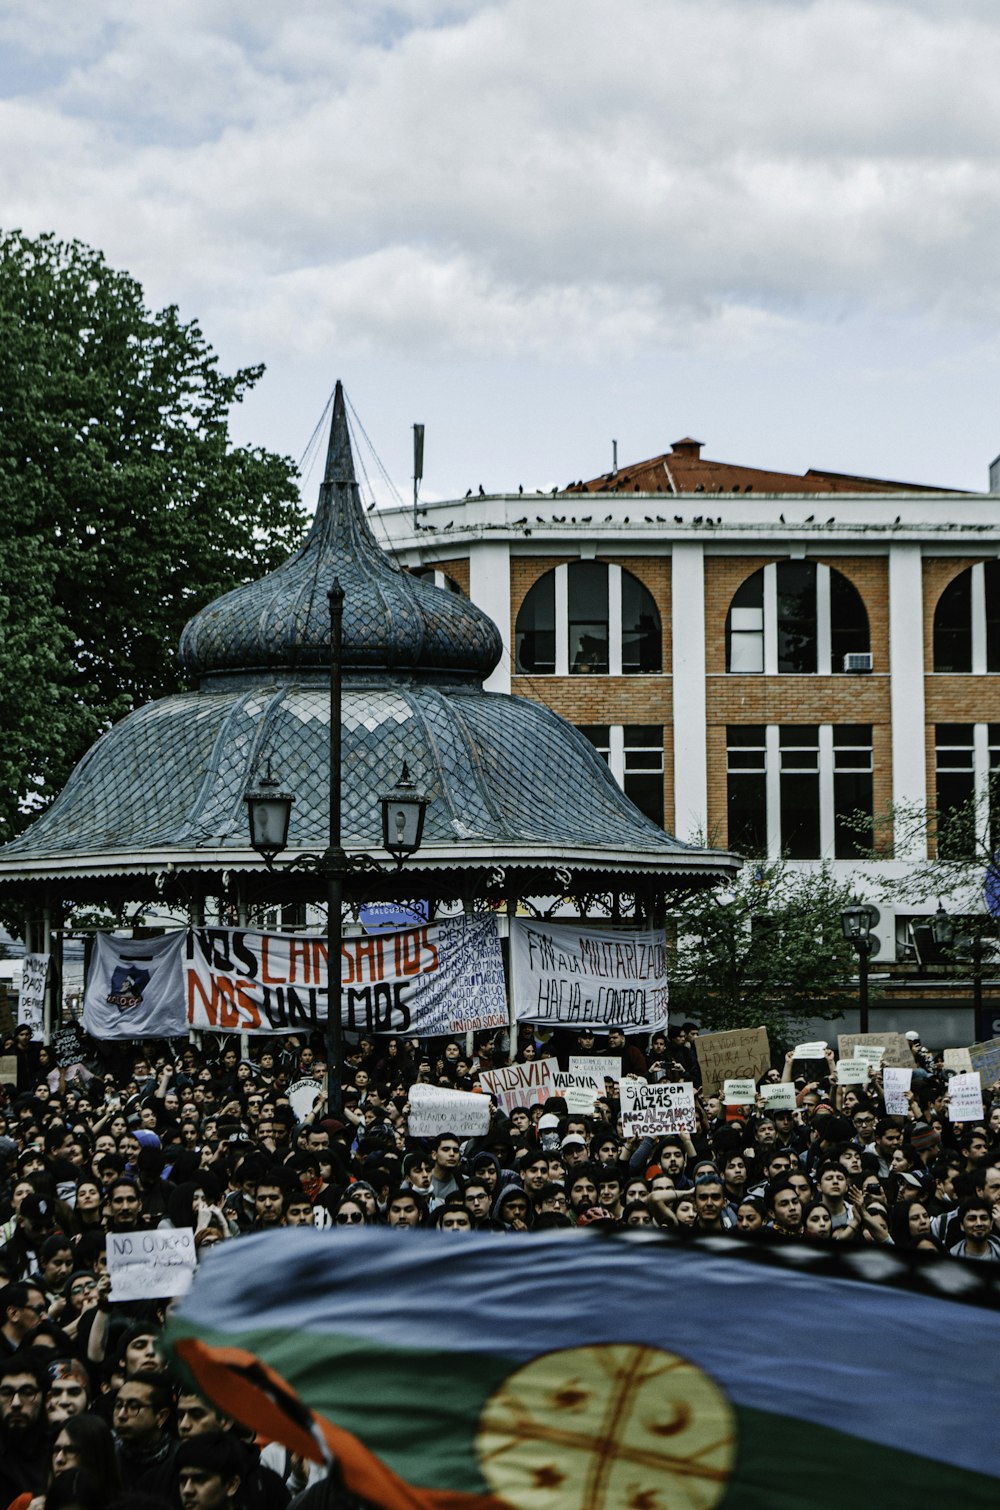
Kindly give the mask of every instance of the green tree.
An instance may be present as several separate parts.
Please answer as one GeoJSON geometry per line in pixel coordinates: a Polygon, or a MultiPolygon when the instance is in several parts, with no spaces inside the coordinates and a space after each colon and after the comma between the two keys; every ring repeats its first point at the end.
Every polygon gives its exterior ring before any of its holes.
{"type": "Polygon", "coordinates": [[[840,1017],[843,1006],[856,1000],[856,957],[841,932],[840,913],[852,898],[851,888],[835,879],[829,866],[800,871],[785,861],[748,861],[733,886],[690,894],[673,914],[676,930],[675,956],[671,974],[671,1010],[673,1021],[688,1015],[708,1031],[765,1025],[775,1051],[795,1037],[797,1029],[806,1017],[840,1017]]]}
{"type": "Polygon", "coordinates": [[[182,686],[176,641],[187,618],[215,596],[278,565],[300,539],[304,522],[293,461],[262,450],[234,447],[229,436],[229,412],[262,376],[261,365],[225,375],[196,322],[184,323],[175,307],[147,310],[140,284],[85,245],[0,231],[0,728],[0,840],[9,838],[62,787],[74,763],[102,730],[136,706],[182,686]]]}

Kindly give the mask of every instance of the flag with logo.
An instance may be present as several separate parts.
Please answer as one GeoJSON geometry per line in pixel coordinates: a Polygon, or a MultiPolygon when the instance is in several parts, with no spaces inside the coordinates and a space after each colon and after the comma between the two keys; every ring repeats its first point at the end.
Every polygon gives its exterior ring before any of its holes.
{"type": "Polygon", "coordinates": [[[85,987],[83,1017],[85,1030],[97,1040],[173,1037],[187,1033],[185,1002],[180,986],[185,932],[177,932],[142,940],[97,933],[85,987]]]}
{"type": "Polygon", "coordinates": [[[324,1233],[305,1228],[241,1239],[238,1266],[224,1250],[211,1253],[166,1329],[174,1358],[222,1408],[302,1453],[332,1452],[349,1490],[387,1510],[666,1510],[723,1505],[734,1510],[839,1510],[861,1491],[883,1510],[927,1504],[993,1507],[1000,1496],[1000,1440],[995,1429],[994,1393],[1000,1373],[1000,1315],[996,1310],[876,1284],[748,1261],[734,1239],[709,1248],[566,1233],[517,1237],[370,1230],[324,1233]]]}

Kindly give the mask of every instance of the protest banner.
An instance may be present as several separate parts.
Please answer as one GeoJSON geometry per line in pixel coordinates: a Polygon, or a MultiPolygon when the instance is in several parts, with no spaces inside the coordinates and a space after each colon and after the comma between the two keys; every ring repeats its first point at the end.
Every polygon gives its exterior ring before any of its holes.
{"type": "Polygon", "coordinates": [[[491,1107],[488,1095],[452,1090],[448,1088],[415,1083],[410,1089],[408,1127],[410,1137],[428,1137],[450,1132],[460,1139],[482,1136],[489,1131],[491,1107]]]}
{"type": "Polygon", "coordinates": [[[512,990],[517,1019],[527,1022],[598,1028],[619,1028],[626,1033],[646,1032],[667,1027],[667,963],[664,931],[590,927],[570,922],[552,923],[514,919],[510,925],[512,990]]]}
{"type": "Polygon", "coordinates": [[[153,1298],[169,1298],[186,1294],[191,1285],[196,1265],[196,1254],[193,1228],[159,1228],[129,1233],[108,1233],[106,1237],[107,1268],[113,1285],[108,1299],[113,1302],[131,1302],[153,1298]]]}
{"type": "Polygon", "coordinates": [[[186,935],[183,931],[143,940],[97,933],[84,994],[84,1028],[93,1038],[103,1041],[143,1037],[157,1038],[179,1036],[186,1034],[182,966],[186,935]]]}
{"type": "Polygon", "coordinates": [[[43,1033],[44,1008],[46,984],[50,956],[46,954],[32,954],[24,954],[22,961],[21,981],[18,1005],[18,1025],[30,1026],[33,1040],[41,1040],[43,1033]]]}
{"type": "Polygon", "coordinates": [[[838,1061],[836,1067],[838,1083],[843,1086],[850,1085],[867,1085],[872,1067],[868,1060],[851,1058],[838,1061]]]}
{"type": "Polygon", "coordinates": [[[855,1048],[859,1045],[877,1045],[884,1049],[882,1063],[889,1066],[903,1068],[912,1068],[914,1064],[913,1056],[904,1034],[890,1031],[861,1034],[838,1034],[838,1055],[840,1059],[855,1059],[855,1048]]]}
{"type": "Polygon", "coordinates": [[[797,1106],[795,1088],[791,1082],[779,1082],[774,1084],[766,1084],[761,1087],[761,1092],[767,1112],[772,1113],[776,1111],[795,1111],[797,1106]]]}
{"type": "Polygon", "coordinates": [[[594,1112],[596,1098],[605,1096],[606,1090],[603,1074],[600,1078],[592,1074],[567,1073],[556,1071],[552,1078],[552,1095],[564,1097],[568,1113],[592,1116],[594,1112]]]}
{"type": "Polygon", "coordinates": [[[719,1094],[726,1079],[741,1077],[759,1080],[770,1066],[770,1050],[766,1028],[761,1027],[754,1029],[738,1029],[708,1034],[699,1034],[694,1040],[696,1052],[702,1076],[702,1088],[706,1095],[719,1094]]]}
{"type": "Polygon", "coordinates": [[[793,1056],[794,1060],[823,1060],[828,1046],[826,1041],[818,1040],[800,1044],[794,1048],[793,1056]]]}
{"type": "Polygon", "coordinates": [[[949,1121],[965,1123],[982,1121],[984,1117],[981,1076],[978,1071],[955,1074],[949,1081],[947,1095],[949,1121]]]}
{"type": "Polygon", "coordinates": [[[308,1077],[299,1080],[289,1086],[287,1093],[290,1106],[298,1122],[302,1122],[312,1111],[322,1092],[323,1087],[320,1081],[308,1077]]]}
{"type": "Polygon", "coordinates": [[[994,1085],[1000,1078],[1000,1039],[992,1039],[984,1042],[973,1044],[969,1049],[971,1068],[979,1073],[984,1085],[994,1085]]]}
{"type": "Polygon", "coordinates": [[[906,1116],[909,1109],[908,1094],[911,1088],[913,1070],[894,1067],[886,1067],[883,1073],[883,1084],[885,1113],[889,1116],[906,1116]]]}
{"type": "Polygon", "coordinates": [[[71,1021],[52,1034],[50,1045],[51,1052],[57,1064],[65,1069],[79,1061],[84,1051],[84,1045],[82,1035],[76,1021],[71,1021]]]}
{"type": "Polygon", "coordinates": [[[966,1047],[961,1048],[947,1048],[943,1050],[943,1064],[946,1069],[969,1072],[973,1069],[970,1049],[966,1047]]]}
{"type": "MultiPolygon", "coordinates": [[[[342,945],[342,1023],[350,1031],[431,1036],[507,1026],[509,1020],[502,958],[496,917],[462,916],[409,929],[345,938],[342,945]]],[[[307,1030],[326,1020],[328,993],[326,940],[322,937],[199,927],[187,933],[182,987],[187,1021],[190,1027],[253,1033],[277,1033],[307,1030]]]]}
{"type": "Polygon", "coordinates": [[[590,1056],[570,1055],[568,1061],[570,1073],[584,1076],[593,1075],[601,1082],[603,1095],[604,1080],[609,1079],[616,1083],[622,1079],[622,1061],[620,1057],[608,1056],[590,1056]]]}
{"type": "Polygon", "coordinates": [[[751,1105],[755,1103],[757,1092],[756,1080],[744,1078],[725,1079],[723,1089],[723,1100],[726,1105],[751,1105]]]}
{"type": "Polygon", "coordinates": [[[637,1079],[626,1078],[621,1081],[621,1105],[623,1134],[627,1137],[646,1136],[675,1132],[695,1132],[696,1126],[693,1083],[683,1081],[649,1084],[637,1079]]]}
{"type": "Polygon", "coordinates": [[[544,1102],[552,1093],[552,1076],[558,1069],[558,1061],[552,1058],[512,1064],[496,1070],[480,1072],[480,1082],[488,1093],[496,1096],[499,1106],[508,1114],[514,1107],[523,1107],[544,1102]]]}

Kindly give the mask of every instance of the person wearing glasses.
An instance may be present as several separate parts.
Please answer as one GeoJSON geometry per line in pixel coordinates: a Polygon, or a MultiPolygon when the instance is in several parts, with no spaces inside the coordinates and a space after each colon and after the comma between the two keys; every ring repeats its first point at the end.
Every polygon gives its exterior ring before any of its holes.
{"type": "Polygon", "coordinates": [[[45,1295],[36,1284],[28,1282],[17,1282],[6,1286],[2,1293],[2,1307],[3,1321],[0,1325],[0,1357],[8,1357],[14,1354],[25,1338],[37,1325],[46,1313],[47,1307],[45,1295]]]}
{"type": "Polygon", "coordinates": [[[119,1389],[113,1406],[113,1429],[122,1483],[126,1490],[141,1489],[144,1493],[170,1495],[174,1478],[173,1469],[178,1443],[168,1430],[173,1406],[171,1390],[165,1375],[146,1369],[129,1375],[119,1389]]]}
{"type": "Polygon", "coordinates": [[[47,1465],[46,1428],[43,1406],[48,1381],[44,1364],[26,1355],[0,1360],[0,1504],[7,1506],[21,1494],[38,1495],[45,1486],[47,1465]]]}
{"type": "Polygon", "coordinates": [[[338,1204],[335,1215],[335,1224],[340,1227],[352,1225],[359,1226],[367,1224],[367,1216],[365,1210],[358,1201],[349,1196],[345,1196],[338,1204]]]}

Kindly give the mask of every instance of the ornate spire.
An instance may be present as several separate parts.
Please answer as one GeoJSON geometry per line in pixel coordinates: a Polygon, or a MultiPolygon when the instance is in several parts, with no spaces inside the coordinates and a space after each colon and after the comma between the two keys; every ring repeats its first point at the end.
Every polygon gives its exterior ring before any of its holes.
{"type": "Polygon", "coordinates": [[[337,380],[325,470],[313,524],[301,549],[276,571],[215,601],[190,620],[180,641],[181,660],[189,674],[205,677],[223,673],[303,670],[330,666],[330,641],[327,593],[333,577],[339,577],[345,593],[343,655],[344,670],[405,671],[466,676],[480,680],[494,668],[503,649],[497,627],[469,601],[407,574],[382,550],[371,531],[355,476],[343,388],[337,380]]]}

